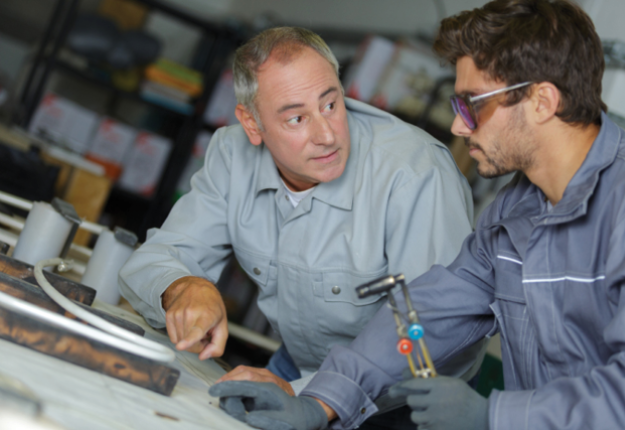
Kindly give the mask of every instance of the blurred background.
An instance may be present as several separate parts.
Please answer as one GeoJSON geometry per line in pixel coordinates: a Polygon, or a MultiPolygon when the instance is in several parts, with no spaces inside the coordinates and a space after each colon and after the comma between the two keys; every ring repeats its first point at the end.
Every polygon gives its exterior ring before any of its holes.
{"type": "MultiPolygon", "coordinates": [[[[430,49],[440,19],[485,4],[483,0],[159,0],[1,0],[0,5],[0,190],[29,199],[49,201],[54,195],[72,203],[81,217],[108,226],[119,226],[134,232],[142,242],[148,228],[160,226],[177,198],[189,190],[190,176],[202,166],[204,153],[216,128],[237,123],[230,65],[233,51],[260,30],[279,25],[306,26],[325,38],[339,61],[341,78],[347,95],[388,111],[426,130],[448,146],[472,186],[477,215],[511,177],[485,180],[477,176],[461,139],[455,139],[449,130],[454,117],[448,101],[454,85],[454,69],[441,66],[430,49]]],[[[594,21],[603,43],[608,67],[604,79],[604,98],[615,121],[625,124],[625,38],[621,18],[625,13],[624,0],[577,0],[594,21]]],[[[220,282],[231,320],[272,339],[271,329],[256,305],[256,288],[233,261],[220,282]]],[[[271,350],[249,355],[250,345],[229,343],[229,363],[263,365],[271,350]]],[[[75,241],[88,246],[94,245],[90,233],[81,231],[75,241]]],[[[494,372],[491,383],[498,384],[499,373],[494,372]]]]}

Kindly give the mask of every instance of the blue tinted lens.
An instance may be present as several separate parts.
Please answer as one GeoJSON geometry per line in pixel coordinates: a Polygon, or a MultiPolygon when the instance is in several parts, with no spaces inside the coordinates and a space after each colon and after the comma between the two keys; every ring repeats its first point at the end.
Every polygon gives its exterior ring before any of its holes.
{"type": "Polygon", "coordinates": [[[460,116],[464,122],[467,127],[472,130],[475,130],[476,124],[470,112],[470,110],[465,101],[461,98],[457,96],[452,96],[451,99],[452,108],[455,114],[460,116]]]}

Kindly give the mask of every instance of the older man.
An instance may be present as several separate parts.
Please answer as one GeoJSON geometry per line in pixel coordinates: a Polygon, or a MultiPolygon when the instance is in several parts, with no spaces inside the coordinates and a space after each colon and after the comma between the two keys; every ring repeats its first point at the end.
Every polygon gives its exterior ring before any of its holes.
{"type": "Polygon", "coordinates": [[[469,189],[446,148],[428,134],[368,105],[344,98],[338,75],[338,63],[325,43],[315,33],[299,28],[275,28],[259,34],[236,52],[234,72],[238,125],[218,130],[208,148],[204,167],[192,178],[192,190],[177,202],[162,228],[149,231],[148,238],[120,272],[120,287],[125,298],[155,326],[165,326],[177,349],[198,352],[200,360],[221,355],[228,335],[225,306],[214,284],[232,254],[259,288],[258,305],[283,340],[283,347],[271,361],[269,370],[239,368],[226,378],[274,382],[292,394],[288,381],[315,372],[333,345],[348,345],[384,302],[377,298],[358,300],[353,287],[388,273],[402,272],[411,280],[434,265],[451,263],[471,227],[472,204],[469,189]]]}

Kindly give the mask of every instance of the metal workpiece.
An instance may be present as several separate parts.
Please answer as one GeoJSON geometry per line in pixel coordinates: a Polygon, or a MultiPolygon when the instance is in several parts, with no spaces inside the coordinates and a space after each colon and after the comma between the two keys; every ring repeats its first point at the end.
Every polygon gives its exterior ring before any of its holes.
{"type": "Polygon", "coordinates": [[[59,256],[62,258],[66,258],[78,228],[82,221],[75,209],[71,204],[56,197],[51,202],[52,207],[60,214],[71,223],[71,228],[64,245],[59,256]]]}
{"type": "Polygon", "coordinates": [[[370,282],[362,285],[356,288],[357,293],[359,298],[365,298],[375,294],[379,294],[386,293],[395,286],[399,281],[403,282],[404,278],[403,274],[395,276],[389,275],[370,282]]]}
{"type": "Polygon", "coordinates": [[[428,348],[423,337],[424,331],[419,321],[418,314],[412,303],[405,281],[403,273],[395,276],[389,275],[360,286],[355,289],[359,298],[365,298],[377,294],[382,294],[386,293],[388,298],[388,305],[391,309],[396,323],[399,340],[397,344],[397,349],[399,353],[406,356],[411,372],[414,377],[428,378],[437,376],[428,348]],[[404,296],[407,309],[405,315],[399,310],[397,303],[391,291],[396,285],[400,286],[404,296]],[[417,358],[418,368],[416,365],[413,356],[417,358]],[[416,341],[417,347],[413,347],[416,341]]]}
{"type": "Polygon", "coordinates": [[[120,294],[118,287],[118,275],[121,268],[126,262],[132,253],[138,241],[135,234],[126,230],[119,228],[115,228],[114,233],[107,229],[101,233],[94,247],[93,252],[81,281],[83,284],[93,288],[97,291],[97,299],[115,305],[119,302],[120,294]]]}
{"type": "Polygon", "coordinates": [[[134,248],[138,242],[138,238],[135,233],[120,227],[115,227],[114,232],[114,236],[117,241],[129,247],[134,248]]]}
{"type": "Polygon", "coordinates": [[[76,223],[65,216],[58,210],[61,206],[57,204],[56,207],[44,202],[34,202],[26,220],[24,227],[21,232],[13,253],[13,257],[19,260],[27,263],[33,265],[42,260],[50,258],[54,258],[62,255],[68,242],[71,243],[70,238],[71,234],[76,223]]]}

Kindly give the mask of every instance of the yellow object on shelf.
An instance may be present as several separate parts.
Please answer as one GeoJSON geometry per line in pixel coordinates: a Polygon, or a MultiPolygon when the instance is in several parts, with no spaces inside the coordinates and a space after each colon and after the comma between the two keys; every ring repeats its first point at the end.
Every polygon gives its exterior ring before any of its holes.
{"type": "Polygon", "coordinates": [[[146,6],[131,0],[102,0],[98,9],[98,13],[103,16],[113,19],[119,26],[122,30],[139,29],[143,27],[148,10],[146,6]]]}
{"type": "Polygon", "coordinates": [[[122,70],[114,70],[111,74],[111,80],[114,86],[120,90],[128,92],[132,92],[137,90],[139,86],[141,78],[141,74],[140,69],[135,67],[130,69],[122,70]]]}
{"type": "Polygon", "coordinates": [[[190,95],[191,97],[195,97],[201,94],[203,89],[202,75],[197,71],[186,67],[166,59],[161,58],[155,63],[146,68],[146,79],[171,87],[190,95]]]}

